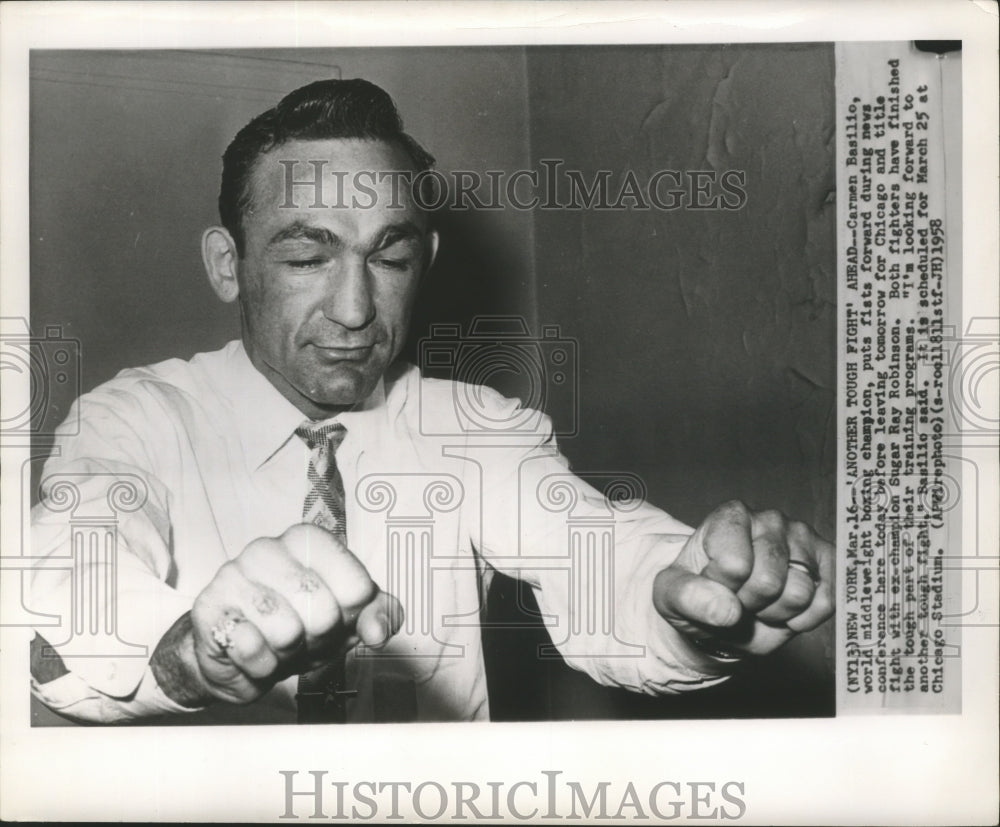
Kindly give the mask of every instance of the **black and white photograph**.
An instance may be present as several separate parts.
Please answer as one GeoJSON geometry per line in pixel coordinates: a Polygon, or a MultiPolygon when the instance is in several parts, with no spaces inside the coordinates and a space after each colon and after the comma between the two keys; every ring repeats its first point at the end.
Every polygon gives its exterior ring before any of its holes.
{"type": "MultiPolygon", "coordinates": [[[[969,283],[996,255],[996,220],[970,239],[970,198],[996,219],[995,193],[970,180],[969,165],[995,124],[976,130],[961,102],[992,41],[911,26],[862,38],[832,28],[777,36],[731,26],[670,38],[662,4],[624,4],[603,23],[597,4],[506,4],[513,30],[503,35],[503,4],[218,4],[124,4],[121,34],[41,34],[30,14],[17,20],[34,39],[6,64],[4,139],[21,153],[4,164],[3,451],[3,727],[21,755],[57,751],[51,772],[84,790],[75,805],[20,786],[10,817],[61,820],[609,820],[775,823],[988,823],[996,747],[973,746],[981,772],[959,813],[900,796],[901,778],[877,793],[887,754],[909,754],[922,785],[960,773],[917,745],[956,742],[950,726],[995,728],[996,527],[986,503],[996,491],[998,312],[976,297],[996,294],[996,277],[969,283]],[[91,754],[126,766],[132,791],[114,802],[91,754]],[[225,37],[205,31],[228,7],[238,14],[225,37]],[[203,23],[198,35],[179,35],[184,20],[203,23]],[[967,669],[981,650],[989,674],[967,669]]],[[[4,790],[25,776],[4,758],[4,790]]]]}
{"type": "Polygon", "coordinates": [[[85,624],[114,612],[110,641],[66,626],[37,633],[33,692],[43,706],[69,720],[286,723],[309,719],[302,682],[318,681],[315,703],[348,721],[528,719],[832,714],[831,644],[820,630],[783,659],[770,653],[827,622],[834,611],[832,531],[836,362],[833,179],[833,45],[750,46],[379,49],[293,52],[38,53],[33,60],[32,330],[62,326],[64,340],[79,341],[80,399],[51,399],[67,415],[41,474],[33,520],[33,554],[69,557],[73,519],[122,488],[113,574],[104,553],[81,562],[82,588],[66,570],[36,572],[29,605],[48,618],[89,589],[78,605],[85,624]],[[255,115],[254,70],[293,88],[255,115]],[[337,262],[340,249],[356,250],[346,277],[337,262]],[[347,654],[343,676],[316,676],[347,654]],[[256,238],[247,219],[268,216],[256,238]]]}

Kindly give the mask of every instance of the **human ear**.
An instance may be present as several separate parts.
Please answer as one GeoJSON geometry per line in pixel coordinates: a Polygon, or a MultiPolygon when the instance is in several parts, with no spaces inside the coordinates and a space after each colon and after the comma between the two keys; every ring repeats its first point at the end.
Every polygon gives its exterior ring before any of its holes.
{"type": "Polygon", "coordinates": [[[209,281],[215,293],[223,302],[231,303],[239,296],[239,288],[237,278],[237,265],[238,257],[235,243],[228,231],[222,227],[214,226],[207,229],[202,236],[202,257],[209,281]]]}

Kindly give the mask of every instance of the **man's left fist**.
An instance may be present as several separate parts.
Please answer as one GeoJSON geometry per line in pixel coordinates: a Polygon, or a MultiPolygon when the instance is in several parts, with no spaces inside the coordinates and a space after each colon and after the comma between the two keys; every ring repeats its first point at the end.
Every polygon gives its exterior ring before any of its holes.
{"type": "Polygon", "coordinates": [[[653,598],[656,609],[669,623],[707,652],[762,655],[771,652],[798,633],[815,628],[834,613],[835,548],[802,522],[787,521],[778,511],[750,512],[741,502],[733,501],[716,508],[689,539],[677,559],[654,578],[653,598]]]}

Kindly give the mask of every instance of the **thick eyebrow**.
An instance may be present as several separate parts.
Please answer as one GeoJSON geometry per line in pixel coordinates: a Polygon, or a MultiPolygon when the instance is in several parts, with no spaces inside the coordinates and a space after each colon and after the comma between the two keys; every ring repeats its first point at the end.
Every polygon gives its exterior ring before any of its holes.
{"type": "MultiPolygon", "coordinates": [[[[340,246],[342,242],[339,237],[324,227],[319,227],[300,221],[296,221],[273,234],[266,247],[272,248],[286,241],[303,240],[334,247],[340,246]]],[[[402,241],[421,241],[425,234],[417,225],[410,221],[403,221],[384,228],[375,249],[384,249],[402,241]]]]}
{"type": "Polygon", "coordinates": [[[391,246],[401,241],[421,241],[424,237],[424,233],[417,225],[410,221],[403,221],[389,226],[384,229],[382,233],[376,249],[383,249],[391,246]]]}
{"type": "Polygon", "coordinates": [[[301,221],[296,221],[281,229],[271,237],[267,244],[268,248],[276,246],[283,242],[291,240],[303,240],[331,246],[338,246],[341,242],[337,236],[325,228],[311,225],[301,221]]]}

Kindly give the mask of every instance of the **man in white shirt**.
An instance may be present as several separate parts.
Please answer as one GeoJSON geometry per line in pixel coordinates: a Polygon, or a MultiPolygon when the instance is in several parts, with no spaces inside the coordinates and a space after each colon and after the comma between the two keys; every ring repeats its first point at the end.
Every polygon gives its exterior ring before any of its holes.
{"type": "Polygon", "coordinates": [[[418,281],[434,261],[439,239],[411,181],[434,162],[404,131],[389,95],[364,80],[318,82],[296,91],[242,129],[225,153],[219,226],[205,231],[202,253],[211,285],[221,300],[239,304],[243,338],[216,352],[124,372],[77,401],[78,433],[62,430],[43,474],[43,500],[33,511],[33,554],[74,559],[73,567],[39,569],[32,580],[32,609],[65,618],[59,633],[46,629],[33,654],[33,691],[45,704],[71,718],[101,723],[169,714],[187,721],[468,720],[490,716],[478,622],[486,581],[495,569],[531,584],[552,637],[566,661],[602,683],[653,694],[686,691],[721,681],[740,657],[766,653],[826,620],[833,611],[834,549],[805,525],[729,502],[712,512],[695,532],[646,502],[609,500],[569,472],[547,418],[485,388],[423,378],[415,367],[398,362],[418,281]],[[80,551],[79,525],[124,492],[129,492],[114,519],[114,549],[80,551]]]}

